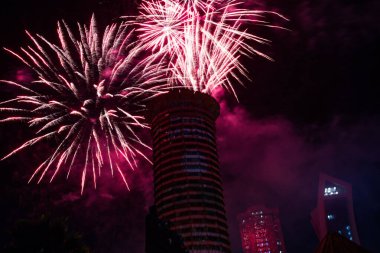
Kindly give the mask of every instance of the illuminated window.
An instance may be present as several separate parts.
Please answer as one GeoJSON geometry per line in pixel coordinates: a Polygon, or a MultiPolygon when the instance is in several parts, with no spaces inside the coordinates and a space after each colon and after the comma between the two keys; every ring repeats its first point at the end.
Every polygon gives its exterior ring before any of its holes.
{"type": "Polygon", "coordinates": [[[338,195],[340,193],[338,192],[336,187],[328,187],[326,188],[325,188],[324,192],[324,196],[338,195]]]}

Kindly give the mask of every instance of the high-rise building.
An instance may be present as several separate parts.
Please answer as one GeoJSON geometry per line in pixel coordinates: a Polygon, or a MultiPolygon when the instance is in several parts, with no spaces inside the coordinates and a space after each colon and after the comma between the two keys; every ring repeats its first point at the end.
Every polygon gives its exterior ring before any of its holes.
{"type": "Polygon", "coordinates": [[[185,247],[192,253],[224,253],[231,252],[230,247],[224,203],[215,136],[215,122],[219,114],[219,105],[211,96],[197,92],[186,90],[175,90],[158,97],[151,103],[149,115],[152,127],[153,147],[154,196],[158,217],[162,220],[169,221],[170,229],[181,235],[184,241],[185,247]]]}
{"type": "Polygon", "coordinates": [[[352,193],[352,189],[350,184],[339,179],[323,174],[321,174],[319,180],[319,184],[317,206],[311,213],[311,222],[319,239],[322,240],[328,232],[337,232],[355,243],[359,244],[359,239],[356,227],[353,206],[352,193]]]}
{"type": "Polygon", "coordinates": [[[268,208],[262,205],[258,205],[250,208],[243,213],[239,214],[238,218],[240,226],[240,231],[242,242],[243,253],[284,253],[286,252],[280,221],[278,208],[268,208]]]}

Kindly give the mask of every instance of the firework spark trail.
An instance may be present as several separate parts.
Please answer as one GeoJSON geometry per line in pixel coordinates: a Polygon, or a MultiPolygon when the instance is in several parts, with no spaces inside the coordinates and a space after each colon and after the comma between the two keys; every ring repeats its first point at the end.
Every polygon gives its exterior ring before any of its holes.
{"type": "Polygon", "coordinates": [[[251,42],[262,44],[270,44],[269,40],[251,33],[242,26],[246,23],[278,28],[283,28],[270,24],[266,19],[266,15],[276,16],[282,19],[287,19],[276,12],[243,9],[240,2],[235,0],[224,1],[208,0],[203,1],[177,0],[153,0],[149,1],[143,1],[140,7],[140,15],[135,24],[140,27],[136,30],[141,33],[140,38],[146,47],[157,53],[170,67],[171,74],[169,80],[171,85],[180,85],[192,90],[211,94],[214,89],[221,86],[235,94],[231,78],[241,82],[239,75],[249,79],[246,70],[239,60],[242,55],[250,56],[257,55],[272,60],[271,58],[253,47],[251,42]]]}
{"type": "Polygon", "coordinates": [[[51,182],[62,168],[67,168],[67,178],[73,168],[81,166],[82,170],[81,185],[82,194],[88,177],[92,175],[94,187],[96,187],[96,178],[101,175],[101,169],[107,161],[112,172],[115,167],[129,190],[124,167],[120,164],[125,160],[132,170],[136,168],[138,157],[147,158],[142,151],[149,147],[135,134],[138,129],[147,128],[142,115],[143,102],[163,92],[161,83],[165,80],[163,68],[150,57],[142,58],[143,47],[139,44],[133,43],[133,32],[126,23],[108,25],[101,37],[94,16],[88,26],[78,24],[79,38],[73,32],[64,21],[58,23],[58,34],[60,45],[53,44],[40,35],[34,36],[27,32],[32,44],[26,48],[21,48],[21,54],[5,49],[28,66],[37,74],[38,78],[31,84],[19,83],[3,80],[1,82],[17,89],[18,95],[14,98],[0,103],[0,112],[8,114],[1,122],[28,122],[29,126],[36,128],[36,136],[14,150],[3,158],[7,158],[30,146],[54,138],[59,140],[57,147],[47,159],[43,161],[30,178],[30,181],[39,176],[38,183],[52,170],[50,180],[51,182]]]}
{"type": "Polygon", "coordinates": [[[170,1],[165,1],[164,3],[155,1],[150,2],[144,1],[141,5],[141,9],[145,10],[138,19],[146,21],[147,22],[141,22],[138,31],[142,32],[141,36],[141,40],[147,43],[147,47],[152,48],[153,50],[165,48],[169,52],[173,50],[179,50],[179,48],[183,47],[183,28],[187,19],[187,13],[185,8],[181,4],[170,1]]]}

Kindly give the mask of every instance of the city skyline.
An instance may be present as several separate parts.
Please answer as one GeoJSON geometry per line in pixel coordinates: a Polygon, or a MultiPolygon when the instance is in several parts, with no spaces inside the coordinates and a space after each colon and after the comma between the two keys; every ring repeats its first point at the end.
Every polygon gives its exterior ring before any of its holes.
{"type": "MultiPolygon", "coordinates": [[[[287,3],[279,1],[268,2],[258,1],[257,5],[281,12],[291,19],[289,27],[293,32],[267,31],[274,43],[266,50],[277,61],[270,63],[259,59],[247,60],[253,82],[237,89],[240,104],[220,96],[221,115],[217,123],[217,140],[219,148],[222,177],[224,182],[227,213],[233,252],[241,252],[241,244],[235,215],[252,204],[267,203],[278,206],[285,217],[283,229],[287,249],[295,253],[297,248],[309,253],[316,247],[318,240],[309,221],[309,213],[315,206],[319,172],[323,172],[351,183],[359,233],[362,246],[372,251],[376,249],[378,233],[375,224],[380,222],[375,215],[379,210],[379,187],[377,183],[379,163],[379,110],[378,101],[379,89],[377,76],[379,32],[377,27],[379,4],[374,1],[322,1],[315,3],[306,0],[287,3]]],[[[57,184],[65,180],[58,180],[55,186],[26,184],[31,171],[31,162],[38,160],[38,150],[1,163],[2,182],[1,193],[5,198],[1,215],[7,218],[2,224],[2,235],[15,220],[47,212],[70,217],[72,226],[84,235],[90,246],[117,252],[128,246],[133,252],[139,252],[143,243],[142,221],[153,194],[146,185],[151,184],[151,173],[148,165],[141,166],[133,182],[134,190],[129,194],[116,183],[110,187],[100,181],[98,190],[85,192],[82,198],[74,189],[78,182],[68,181],[75,186],[70,188],[57,184]],[[94,238],[104,238],[100,242],[94,238]]],[[[94,10],[100,17],[101,25],[122,14],[117,2],[97,1],[54,3],[46,1],[33,2],[21,1],[17,7],[4,5],[1,11],[1,33],[5,35],[0,42],[2,47],[15,48],[24,43],[24,29],[44,34],[50,39],[55,37],[56,20],[62,18],[75,25],[74,20],[87,21],[94,10]],[[113,18],[110,13],[116,13],[113,18]]],[[[30,73],[5,53],[1,52],[1,79],[30,78],[30,73]]],[[[8,125],[1,127],[2,155],[29,133],[22,126],[8,125]]],[[[246,1],[247,6],[255,5],[253,1],[246,1]]],[[[50,148],[47,144],[40,152],[50,148]]],[[[2,96],[9,96],[6,90],[2,96]]]]}

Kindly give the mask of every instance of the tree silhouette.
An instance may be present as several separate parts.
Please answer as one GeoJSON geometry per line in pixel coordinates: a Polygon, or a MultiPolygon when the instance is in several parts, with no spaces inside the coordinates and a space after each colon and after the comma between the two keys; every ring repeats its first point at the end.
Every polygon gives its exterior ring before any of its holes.
{"type": "Polygon", "coordinates": [[[9,243],[5,248],[5,253],[17,253],[21,252],[36,253],[88,253],[90,252],[88,248],[84,243],[80,234],[70,232],[67,225],[67,219],[53,219],[44,215],[37,219],[25,219],[17,221],[11,232],[11,239],[9,243]]]}

